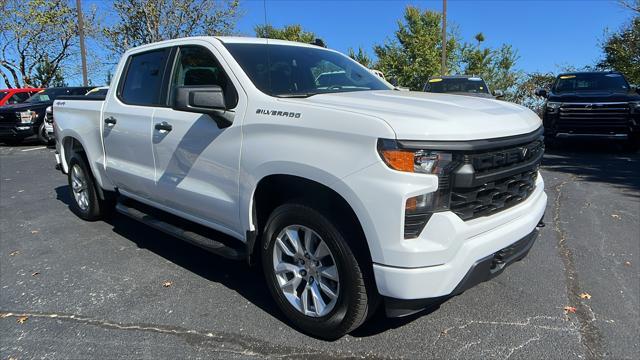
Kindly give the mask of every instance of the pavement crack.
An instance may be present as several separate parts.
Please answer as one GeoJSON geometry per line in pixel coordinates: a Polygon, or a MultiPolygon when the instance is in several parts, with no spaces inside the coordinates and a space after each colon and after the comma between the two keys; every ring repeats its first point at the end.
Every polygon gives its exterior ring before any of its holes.
{"type": "Polygon", "coordinates": [[[560,257],[563,263],[565,281],[569,305],[576,308],[576,313],[579,324],[580,342],[587,350],[586,354],[588,359],[600,359],[604,356],[603,351],[603,340],[599,329],[594,323],[596,319],[595,314],[590,307],[579,300],[579,296],[581,289],[572,249],[567,245],[567,234],[563,227],[560,214],[563,202],[564,190],[565,185],[578,179],[573,175],[568,179],[561,182],[554,187],[556,195],[554,202],[553,230],[557,233],[557,246],[560,257]]]}
{"type": "Polygon", "coordinates": [[[521,344],[515,347],[511,348],[510,348],[508,353],[504,359],[505,360],[509,359],[516,351],[521,349],[533,342],[541,340],[541,336],[537,333],[536,336],[527,340],[521,344]]]}
{"type": "Polygon", "coordinates": [[[190,343],[196,343],[204,345],[214,345],[216,352],[233,354],[259,358],[287,358],[292,357],[310,359],[340,359],[360,357],[354,354],[331,354],[310,348],[303,351],[285,346],[281,346],[256,339],[246,335],[209,331],[203,331],[164,325],[144,324],[127,324],[87,317],[74,314],[0,311],[0,318],[15,318],[26,317],[35,319],[39,318],[60,320],[118,330],[141,331],[180,336],[190,343]]]}

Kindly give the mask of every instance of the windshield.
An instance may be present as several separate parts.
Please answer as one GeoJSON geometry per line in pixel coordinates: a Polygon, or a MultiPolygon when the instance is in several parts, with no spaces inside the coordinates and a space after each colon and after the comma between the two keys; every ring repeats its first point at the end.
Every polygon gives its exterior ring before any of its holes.
{"type": "Polygon", "coordinates": [[[66,93],[65,89],[52,89],[54,88],[50,89],[43,90],[35,94],[25,101],[26,102],[42,102],[51,101],[55,100],[56,97],[62,95],[66,93]]]}
{"type": "Polygon", "coordinates": [[[391,90],[390,86],[386,85],[380,78],[349,58],[338,53],[319,48],[286,45],[233,43],[224,45],[233,56],[256,87],[265,93],[272,96],[293,97],[305,97],[317,94],[371,90],[391,90]]]}
{"type": "Polygon", "coordinates": [[[444,93],[452,93],[456,92],[473,93],[484,93],[489,94],[488,88],[485,82],[480,78],[473,78],[433,78],[428,81],[425,87],[425,92],[444,93]]]}
{"type": "Polygon", "coordinates": [[[553,92],[557,93],[583,91],[604,91],[625,92],[629,91],[629,85],[625,79],[621,74],[611,73],[586,73],[584,74],[574,74],[560,75],[557,79],[554,85],[553,92]]]}

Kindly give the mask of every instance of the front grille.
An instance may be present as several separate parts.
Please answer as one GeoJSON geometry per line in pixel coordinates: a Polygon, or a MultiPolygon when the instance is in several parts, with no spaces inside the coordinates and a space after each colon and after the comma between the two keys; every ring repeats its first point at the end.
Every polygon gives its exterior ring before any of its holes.
{"type": "Polygon", "coordinates": [[[534,190],[537,177],[537,165],[535,168],[521,173],[516,174],[497,180],[486,183],[480,186],[469,188],[455,188],[452,192],[450,203],[450,210],[464,220],[468,220],[483,216],[487,216],[506,209],[515,205],[525,200],[534,190]]]}
{"type": "Polygon", "coordinates": [[[15,112],[0,112],[0,123],[4,124],[8,124],[9,122],[12,126],[13,125],[17,122],[17,118],[15,112]]]}
{"type": "Polygon", "coordinates": [[[560,107],[556,127],[556,132],[581,133],[614,133],[618,131],[624,131],[628,128],[629,118],[629,105],[626,103],[586,103],[584,104],[564,104],[560,107]]]}

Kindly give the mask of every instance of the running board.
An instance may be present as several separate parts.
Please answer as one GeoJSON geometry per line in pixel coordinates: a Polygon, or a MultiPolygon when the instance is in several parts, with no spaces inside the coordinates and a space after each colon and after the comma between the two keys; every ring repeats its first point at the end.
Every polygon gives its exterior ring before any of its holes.
{"type": "Polygon", "coordinates": [[[147,213],[140,209],[118,202],[116,205],[116,211],[124,215],[163,232],[202,248],[208,251],[232,260],[246,260],[246,253],[244,250],[235,248],[190,230],[183,228],[162,220],[150,213],[147,213]]]}

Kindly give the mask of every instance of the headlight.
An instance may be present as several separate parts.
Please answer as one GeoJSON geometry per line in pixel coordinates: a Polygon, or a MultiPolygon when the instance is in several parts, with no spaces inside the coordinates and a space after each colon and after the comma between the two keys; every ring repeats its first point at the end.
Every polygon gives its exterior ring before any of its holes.
{"type": "Polygon", "coordinates": [[[452,153],[439,151],[421,150],[410,150],[398,148],[396,142],[392,140],[379,139],[378,150],[380,155],[386,164],[391,168],[399,171],[438,175],[444,173],[451,165],[453,161],[453,157],[452,153]]]}
{"type": "Polygon", "coordinates": [[[558,111],[561,105],[561,103],[555,102],[547,102],[546,107],[547,112],[554,113],[558,111]]]}
{"type": "Polygon", "coordinates": [[[26,123],[30,123],[34,122],[37,118],[37,112],[29,110],[26,111],[18,112],[16,114],[18,118],[19,118],[21,123],[25,124],[26,123]]]}
{"type": "Polygon", "coordinates": [[[633,113],[640,113],[640,101],[635,101],[637,102],[631,102],[629,103],[630,111],[633,113]]]}
{"type": "Polygon", "coordinates": [[[379,139],[378,144],[378,151],[381,157],[388,167],[398,171],[434,175],[438,177],[438,191],[418,195],[407,199],[405,203],[405,211],[404,234],[405,239],[416,238],[420,233],[433,213],[439,211],[445,211],[449,209],[451,194],[449,175],[460,163],[457,155],[450,152],[428,150],[426,149],[421,150],[405,149],[399,147],[396,141],[387,139],[379,139]]]}

